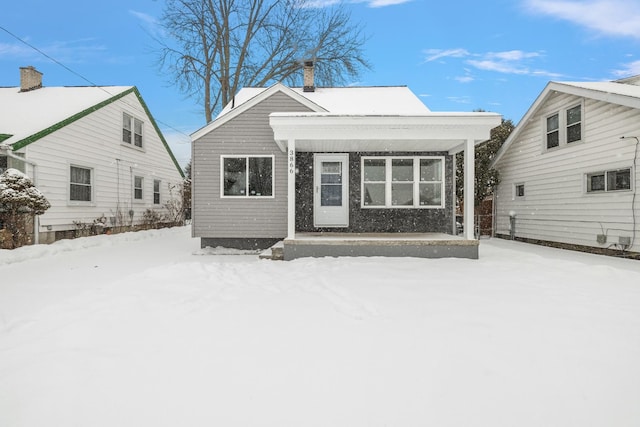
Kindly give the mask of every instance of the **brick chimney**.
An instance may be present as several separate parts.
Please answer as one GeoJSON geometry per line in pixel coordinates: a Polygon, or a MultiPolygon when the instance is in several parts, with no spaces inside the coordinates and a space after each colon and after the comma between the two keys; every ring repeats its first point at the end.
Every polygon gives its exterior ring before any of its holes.
{"type": "Polygon", "coordinates": [[[314,63],[312,60],[308,60],[304,62],[304,68],[303,66],[304,73],[303,92],[315,92],[314,75],[314,63]]]}
{"type": "Polygon", "coordinates": [[[38,71],[32,66],[28,66],[26,67],[20,67],[20,92],[25,92],[37,89],[42,88],[42,73],[38,71]]]}

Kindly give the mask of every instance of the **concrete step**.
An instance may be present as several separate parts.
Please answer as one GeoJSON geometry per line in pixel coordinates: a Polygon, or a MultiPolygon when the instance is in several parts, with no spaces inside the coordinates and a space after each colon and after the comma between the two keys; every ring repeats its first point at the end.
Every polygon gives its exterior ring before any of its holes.
{"type": "Polygon", "coordinates": [[[284,247],[282,240],[271,247],[267,249],[260,254],[259,255],[259,259],[280,260],[284,260],[284,253],[283,249],[284,247]]]}

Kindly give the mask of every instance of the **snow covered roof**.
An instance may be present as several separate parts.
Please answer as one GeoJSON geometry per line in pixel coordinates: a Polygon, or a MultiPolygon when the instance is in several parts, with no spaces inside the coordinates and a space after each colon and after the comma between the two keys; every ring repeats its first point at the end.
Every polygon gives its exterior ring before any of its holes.
{"type": "Polygon", "coordinates": [[[99,87],[46,87],[21,93],[19,87],[6,87],[0,88],[0,134],[4,136],[3,143],[12,144],[26,139],[101,103],[122,95],[126,92],[135,90],[133,86],[103,86],[99,87]]]}
{"type": "Polygon", "coordinates": [[[640,76],[635,76],[630,78],[614,81],[592,82],[549,82],[528,110],[496,155],[492,165],[496,165],[509,147],[517,138],[531,118],[535,115],[538,110],[552,94],[558,92],[620,105],[632,108],[640,109],[640,76]]]}
{"type": "MultiPolygon", "coordinates": [[[[393,115],[421,114],[430,111],[425,105],[407,86],[376,86],[372,87],[345,87],[317,88],[312,92],[304,92],[302,88],[288,88],[296,93],[321,107],[328,112],[336,114],[393,115]]],[[[238,107],[267,90],[267,88],[242,88],[235,98],[235,103],[228,104],[217,117],[222,117],[234,108],[238,107]]]]}
{"type": "Polygon", "coordinates": [[[339,88],[317,88],[312,92],[304,92],[302,88],[290,88],[280,83],[276,84],[267,88],[242,88],[231,102],[225,106],[216,119],[192,134],[192,140],[197,139],[277,92],[283,92],[315,112],[321,112],[334,114],[378,116],[387,115],[401,116],[422,115],[431,112],[420,99],[406,86],[343,87],[339,88]]]}

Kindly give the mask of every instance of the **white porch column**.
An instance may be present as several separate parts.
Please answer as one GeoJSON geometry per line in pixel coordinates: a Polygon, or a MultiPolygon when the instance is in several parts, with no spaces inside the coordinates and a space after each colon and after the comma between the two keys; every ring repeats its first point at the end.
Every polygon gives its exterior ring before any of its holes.
{"type": "Polygon", "coordinates": [[[287,239],[295,239],[295,197],[296,161],[295,157],[296,153],[295,144],[295,139],[289,139],[287,146],[287,157],[288,179],[288,232],[287,239]]]}
{"type": "Polygon", "coordinates": [[[464,155],[464,229],[464,235],[467,240],[472,240],[475,238],[474,233],[474,197],[475,191],[474,187],[475,175],[475,157],[474,140],[470,139],[467,139],[465,144],[464,155]]]}

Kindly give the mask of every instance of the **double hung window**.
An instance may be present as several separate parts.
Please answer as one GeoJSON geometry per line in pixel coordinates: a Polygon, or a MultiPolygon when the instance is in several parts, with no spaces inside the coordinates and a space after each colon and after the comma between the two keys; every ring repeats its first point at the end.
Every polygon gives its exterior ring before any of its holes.
{"type": "Polygon", "coordinates": [[[70,166],[70,201],[88,202],[92,201],[92,169],[76,166],[70,166]]]}
{"type": "Polygon", "coordinates": [[[143,200],[143,187],[144,181],[143,177],[139,176],[135,176],[134,179],[134,199],[137,200],[143,200]]]}
{"type": "Polygon", "coordinates": [[[153,203],[156,204],[160,204],[160,187],[161,181],[159,180],[154,180],[153,195],[153,203]]]}
{"type": "Polygon", "coordinates": [[[122,139],[124,143],[131,144],[135,145],[136,147],[143,148],[143,122],[127,113],[123,113],[123,134],[122,139]]]}
{"type": "Polygon", "coordinates": [[[221,159],[222,165],[221,169],[222,193],[223,197],[273,197],[273,178],[274,156],[223,156],[221,159]]]}
{"type": "Polygon", "coordinates": [[[582,140],[582,111],[583,107],[581,103],[570,108],[556,112],[546,117],[544,122],[545,130],[545,145],[546,149],[552,149],[558,147],[565,146],[572,143],[578,142],[582,140]]]}
{"type": "Polygon", "coordinates": [[[444,157],[362,157],[362,207],[367,208],[437,208],[444,207],[444,157]]]}

